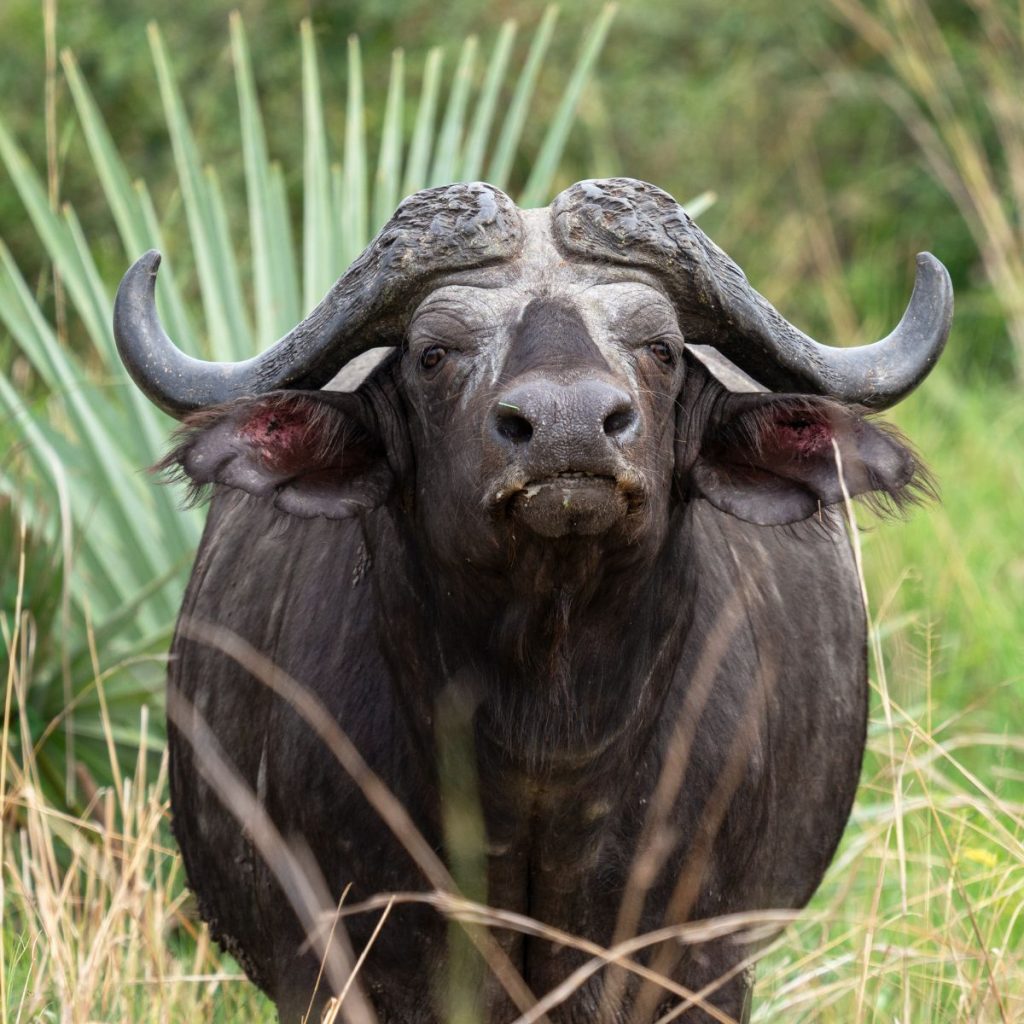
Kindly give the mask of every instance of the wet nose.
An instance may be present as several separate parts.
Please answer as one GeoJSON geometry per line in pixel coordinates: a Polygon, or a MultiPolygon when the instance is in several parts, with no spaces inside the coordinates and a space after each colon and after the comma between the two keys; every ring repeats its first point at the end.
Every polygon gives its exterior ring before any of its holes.
{"type": "Polygon", "coordinates": [[[631,396],[624,390],[606,381],[587,380],[570,384],[557,384],[550,382],[531,382],[512,388],[500,397],[493,412],[492,430],[499,443],[521,455],[554,453],[569,459],[602,454],[627,443],[635,437],[639,426],[639,417],[631,396]]]}

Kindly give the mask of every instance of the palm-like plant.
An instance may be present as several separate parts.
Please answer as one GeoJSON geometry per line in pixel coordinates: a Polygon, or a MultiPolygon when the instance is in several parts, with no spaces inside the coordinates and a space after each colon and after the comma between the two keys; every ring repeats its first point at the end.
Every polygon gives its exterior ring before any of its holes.
{"type": "MultiPolygon", "coordinates": [[[[106,778],[109,735],[133,760],[139,704],[159,701],[164,652],[201,525],[200,513],[181,510],[174,488],[156,488],[139,470],[158,459],[172,424],[132,387],[121,369],[110,332],[113,283],[103,280],[75,211],[52,209],[44,182],[0,120],[0,156],[92,346],[84,356],[60,341],[6,247],[0,241],[0,323],[40,383],[31,396],[0,374],[0,452],[0,509],[8,534],[6,569],[0,590],[12,610],[18,572],[15,522],[26,524],[34,564],[26,574],[29,618],[4,620],[9,657],[32,657],[31,685],[9,699],[4,731],[14,745],[33,746],[39,775],[57,799],[78,807],[74,774],[106,778]],[[21,652],[10,649],[17,631],[21,652]]],[[[170,254],[159,276],[158,297],[168,329],[187,352],[218,359],[238,360],[268,345],[311,308],[388,217],[402,196],[425,186],[483,177],[507,189],[557,13],[550,8],[531,36],[519,74],[511,74],[517,31],[512,21],[502,27],[482,69],[477,39],[463,42],[442,110],[442,52],[430,51],[414,102],[408,103],[402,53],[394,53],[379,138],[368,146],[359,42],[349,39],[345,131],[336,163],[327,131],[315,41],[308,21],[301,28],[304,157],[301,249],[295,244],[282,167],[270,158],[243,23],[237,15],[231,19],[231,46],[237,86],[247,207],[248,244],[239,248],[229,232],[229,205],[240,200],[225,194],[213,169],[204,167],[160,32],[151,25],[149,38],[188,227],[187,238],[168,246],[159,212],[143,182],[133,181],[72,54],[64,52],[63,69],[97,177],[128,261],[151,247],[170,254]],[[190,306],[175,267],[178,248],[194,259],[203,314],[190,306]]],[[[535,206],[548,198],[579,99],[613,17],[609,6],[589,30],[516,201],[535,206]]]]}

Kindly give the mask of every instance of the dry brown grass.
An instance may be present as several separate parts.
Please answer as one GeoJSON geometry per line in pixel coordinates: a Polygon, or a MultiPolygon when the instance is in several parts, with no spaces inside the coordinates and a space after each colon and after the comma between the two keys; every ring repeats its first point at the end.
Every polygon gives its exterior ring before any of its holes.
{"type": "MultiPolygon", "coordinates": [[[[783,925],[782,934],[748,962],[760,961],[755,1021],[889,1022],[1014,1022],[1024,1017],[1024,805],[1004,795],[1024,789],[1024,737],[962,731],[959,715],[942,716],[931,696],[931,637],[923,634],[917,707],[895,700],[886,667],[887,640],[907,628],[889,617],[901,580],[883,595],[870,622],[875,671],[874,713],[865,780],[843,848],[813,906],[801,915],[763,913],[692,923],[645,936],[625,935],[609,950],[520,915],[494,909],[464,897],[380,780],[370,775],[336,723],[325,720],[304,689],[229,634],[203,634],[284,696],[305,716],[422,863],[435,888],[428,893],[384,893],[358,906],[327,907],[317,880],[305,876],[289,888],[306,893],[310,929],[327,959],[341,948],[344,955],[329,968],[331,984],[345,992],[329,1009],[330,1020],[370,1021],[373,1013],[358,995],[358,970],[367,951],[346,949],[343,922],[352,913],[375,913],[379,931],[387,926],[391,908],[400,902],[422,901],[467,928],[477,947],[515,990],[517,981],[495,955],[490,928],[515,929],[579,948],[590,960],[536,1003],[520,988],[521,1024],[539,1022],[592,975],[616,965],[682,997],[682,1006],[702,1001],[715,987],[693,994],[644,965],[637,954],[669,938],[683,943],[732,934],[741,942],[783,925]]],[[[4,916],[0,1000],[4,1021],[91,1021],[272,1020],[272,1011],[231,961],[221,956],[189,913],[179,857],[167,841],[166,771],[143,746],[131,776],[118,770],[113,730],[103,714],[114,784],[93,794],[86,813],[74,819],[46,802],[31,755],[14,760],[9,731],[24,719],[24,696],[32,673],[33,625],[19,601],[1,628],[7,655],[0,790],[3,798],[2,885],[4,916]]],[[[228,805],[252,827],[259,807],[226,765],[215,766],[228,805]]],[[[301,869],[301,861],[269,846],[284,875],[301,869]]],[[[188,726],[181,707],[173,711],[181,726],[188,726]]]]}

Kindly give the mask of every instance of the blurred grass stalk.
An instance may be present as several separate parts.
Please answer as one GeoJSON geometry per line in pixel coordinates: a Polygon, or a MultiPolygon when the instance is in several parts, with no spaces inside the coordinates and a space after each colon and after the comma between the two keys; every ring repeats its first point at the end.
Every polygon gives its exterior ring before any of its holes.
{"type": "MultiPolygon", "coordinates": [[[[303,164],[301,255],[293,240],[284,169],[270,157],[244,25],[236,13],[230,20],[230,42],[238,96],[249,238],[244,250],[231,236],[233,197],[224,196],[216,170],[204,165],[162,36],[154,23],[148,35],[188,230],[186,239],[165,238],[160,216],[143,182],[133,182],[73,55],[65,50],[60,61],[97,178],[128,263],[152,247],[166,253],[157,296],[169,333],[187,353],[220,360],[239,360],[264,349],[312,308],[409,191],[484,175],[502,188],[512,188],[521,162],[528,169],[516,198],[524,206],[541,204],[550,196],[575,112],[615,14],[611,4],[592,22],[535,154],[522,153],[522,137],[542,71],[558,13],[550,6],[529,41],[521,70],[514,70],[515,21],[505,22],[483,62],[476,37],[463,41],[443,104],[443,51],[429,51],[419,87],[410,97],[403,53],[394,54],[373,167],[360,50],[357,38],[348,39],[344,132],[340,141],[328,137],[316,41],[309,20],[300,26],[303,164]],[[195,263],[204,328],[200,329],[187,301],[180,268],[195,263]]],[[[154,487],[139,471],[157,461],[174,424],[130,385],[117,357],[111,333],[112,286],[103,280],[73,207],[59,204],[53,168],[46,177],[32,167],[0,116],[0,157],[51,262],[87,345],[71,347],[62,326],[56,327],[0,240],[0,323],[13,341],[19,386],[0,374],[0,451],[11,452],[0,461],[0,532],[10,533],[20,517],[33,540],[53,553],[50,593],[35,574],[30,597],[40,639],[25,708],[44,784],[71,808],[82,810],[75,781],[77,768],[102,780],[109,771],[96,719],[93,661],[122,666],[105,690],[115,739],[130,764],[140,741],[135,724],[139,703],[161,704],[162,676],[148,655],[165,650],[201,525],[201,512],[179,509],[177,489],[154,487]],[[95,622],[95,652],[80,626],[95,622]],[[53,608],[62,601],[61,628],[53,608]]],[[[0,551],[0,570],[11,553],[0,551]]]]}
{"type": "Polygon", "coordinates": [[[983,43],[970,66],[953,51],[928,0],[831,0],[832,9],[888,64],[893,76],[876,81],[878,92],[902,120],[924,156],[931,173],[956,203],[981,255],[984,272],[1005,313],[1008,335],[1014,348],[1017,383],[1024,383],[1024,80],[1024,9],[1004,0],[967,0],[983,43]]]}

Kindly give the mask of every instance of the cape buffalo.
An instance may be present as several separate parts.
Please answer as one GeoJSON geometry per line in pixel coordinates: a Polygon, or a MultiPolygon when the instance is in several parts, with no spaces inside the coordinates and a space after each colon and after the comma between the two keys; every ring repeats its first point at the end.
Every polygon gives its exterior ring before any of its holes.
{"type": "Polygon", "coordinates": [[[127,273],[117,297],[114,328],[123,361],[142,391],[185,424],[164,467],[216,487],[172,650],[169,685],[177,701],[170,737],[173,825],[203,918],[288,1020],[313,1019],[346,978],[319,965],[326,945],[309,919],[310,892],[351,905],[383,892],[425,893],[439,887],[423,864],[439,853],[458,875],[453,823],[444,766],[464,769],[480,813],[481,903],[510,912],[490,933],[469,929],[493,971],[468,984],[480,961],[439,906],[402,897],[375,938],[381,908],[345,916],[331,939],[348,964],[374,938],[348,1006],[355,1020],[426,1024],[446,1019],[446,991],[471,1002],[469,1019],[503,1022],[574,974],[574,983],[546,1002],[549,1022],[651,1020],[673,1009],[687,1021],[744,1019],[749,1012],[751,949],[725,930],[631,946],[622,964],[586,967],[600,948],[668,926],[744,911],[802,907],[820,883],[850,812],[864,748],[867,693],[864,607],[842,508],[849,495],[897,508],[929,488],[920,463],[894,429],[866,417],[899,401],[925,377],[943,349],[953,311],[949,276],[934,256],[920,254],[910,307],[889,337],[864,347],[824,347],[787,323],[666,192],[629,178],[575,183],[543,210],[519,210],[501,190],[477,182],[413,194],[307,318],[269,350],[241,364],[199,362],[178,351],[159,324],[153,297],[159,254],[147,253],[127,273]],[[324,390],[343,365],[373,346],[394,346],[355,391],[324,390]],[[287,674],[329,718],[321,727],[257,663],[287,674]],[[407,835],[379,814],[381,781],[406,810],[407,835]],[[365,761],[365,772],[335,757],[342,732],[365,761]],[[211,641],[211,628],[244,641],[251,658],[211,641]]]}

